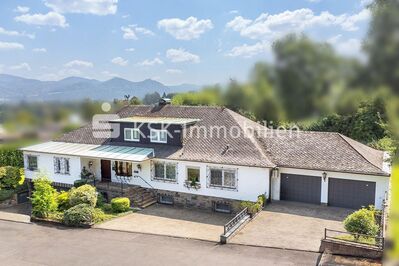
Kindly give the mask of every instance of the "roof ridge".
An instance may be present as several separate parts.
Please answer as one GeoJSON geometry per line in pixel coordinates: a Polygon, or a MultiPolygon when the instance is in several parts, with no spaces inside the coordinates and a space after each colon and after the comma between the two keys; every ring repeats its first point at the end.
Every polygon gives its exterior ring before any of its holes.
{"type": "MultiPolygon", "coordinates": [[[[353,149],[362,157],[369,163],[373,166],[378,168],[379,170],[383,171],[382,166],[383,165],[379,166],[376,165],[372,162],[365,156],[355,147],[345,138],[349,138],[340,133],[335,133],[342,139],[353,149]]],[[[376,151],[382,152],[381,151],[374,149],[366,145],[355,140],[351,139],[352,140],[358,143],[376,151]]]]}
{"type": "MultiPolygon", "coordinates": [[[[255,136],[254,137],[255,132],[255,128],[254,130],[254,134],[250,135],[252,136],[247,138],[254,144],[257,149],[261,154],[261,155],[265,157],[268,161],[276,166],[276,162],[275,164],[272,159],[268,156],[267,155],[255,136]]],[[[244,129],[239,121],[238,122],[235,116],[234,118],[234,115],[239,116],[239,117],[249,121],[252,123],[256,123],[256,122],[228,108],[224,108],[228,111],[227,112],[239,126],[243,131],[246,137],[248,136],[246,133],[245,129],[244,129]]],[[[258,125],[262,126],[261,124],[258,125]]]]}

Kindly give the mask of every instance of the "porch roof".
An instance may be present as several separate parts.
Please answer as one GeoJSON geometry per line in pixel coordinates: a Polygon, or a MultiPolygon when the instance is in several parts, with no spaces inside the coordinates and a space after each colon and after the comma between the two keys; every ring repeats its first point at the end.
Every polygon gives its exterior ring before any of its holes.
{"type": "Polygon", "coordinates": [[[154,155],[154,149],[148,148],[126,146],[104,145],[81,144],[75,143],[59,142],[55,142],[51,141],[43,143],[26,147],[21,149],[22,151],[43,153],[65,155],[83,157],[117,160],[141,162],[153,157],[154,155]]]}

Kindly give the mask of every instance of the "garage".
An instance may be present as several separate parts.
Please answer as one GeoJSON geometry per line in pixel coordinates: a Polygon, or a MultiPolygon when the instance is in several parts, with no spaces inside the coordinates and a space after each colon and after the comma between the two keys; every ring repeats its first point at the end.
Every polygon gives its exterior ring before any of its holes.
{"type": "Polygon", "coordinates": [[[363,206],[374,205],[375,203],[375,197],[376,183],[374,182],[361,181],[344,179],[333,178],[329,178],[328,197],[328,203],[330,206],[341,207],[345,208],[358,209],[363,206]]]}
{"type": "Polygon", "coordinates": [[[321,198],[321,177],[315,176],[310,176],[290,174],[281,174],[280,197],[281,200],[295,201],[300,202],[320,204],[321,198]]]}

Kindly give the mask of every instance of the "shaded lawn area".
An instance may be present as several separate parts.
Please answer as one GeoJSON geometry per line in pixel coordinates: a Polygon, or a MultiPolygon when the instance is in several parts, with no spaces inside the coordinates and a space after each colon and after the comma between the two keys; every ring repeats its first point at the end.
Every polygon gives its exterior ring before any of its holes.
{"type": "Polygon", "coordinates": [[[389,235],[394,242],[394,246],[391,255],[396,258],[399,258],[399,164],[397,161],[394,165],[392,174],[391,179],[391,200],[390,205],[389,228],[389,235]]]}

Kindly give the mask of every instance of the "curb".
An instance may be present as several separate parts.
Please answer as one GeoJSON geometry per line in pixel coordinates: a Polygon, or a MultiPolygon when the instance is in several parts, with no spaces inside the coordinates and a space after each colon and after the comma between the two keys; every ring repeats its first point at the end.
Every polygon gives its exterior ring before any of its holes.
{"type": "Polygon", "coordinates": [[[291,251],[304,252],[311,253],[322,254],[323,252],[311,250],[302,249],[288,248],[277,247],[269,246],[264,246],[252,244],[248,244],[232,243],[231,242],[226,245],[246,246],[251,247],[266,248],[271,249],[284,250],[291,251]]]}

